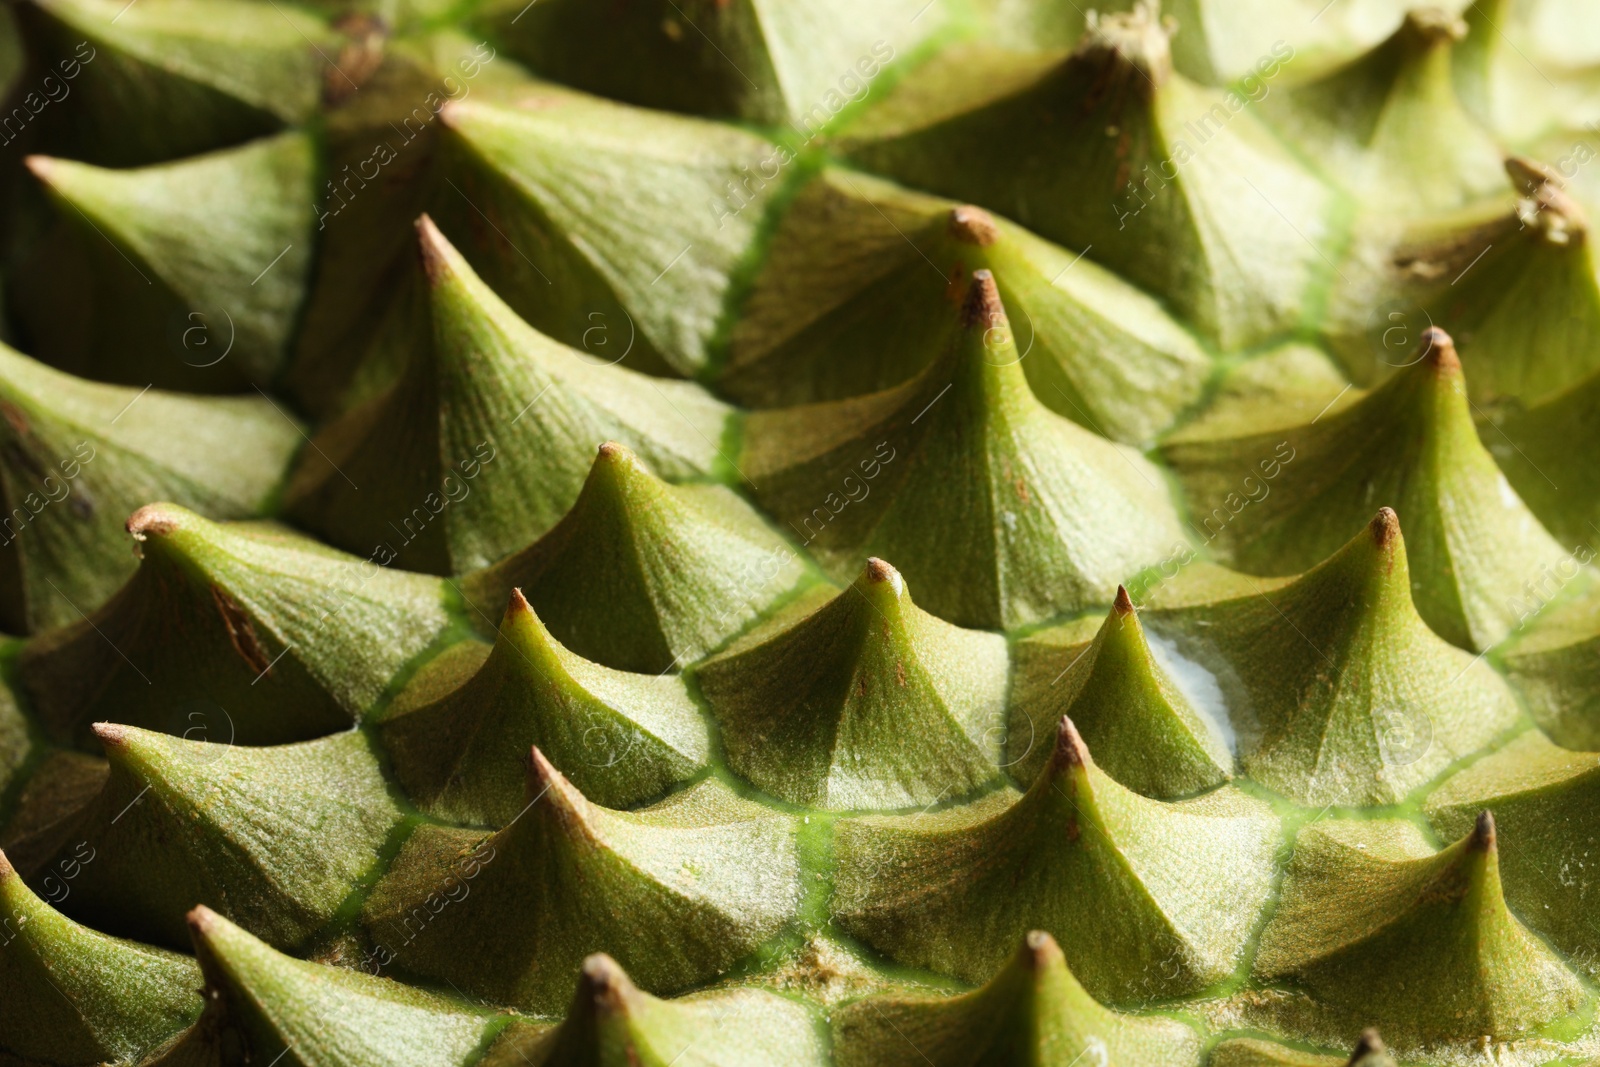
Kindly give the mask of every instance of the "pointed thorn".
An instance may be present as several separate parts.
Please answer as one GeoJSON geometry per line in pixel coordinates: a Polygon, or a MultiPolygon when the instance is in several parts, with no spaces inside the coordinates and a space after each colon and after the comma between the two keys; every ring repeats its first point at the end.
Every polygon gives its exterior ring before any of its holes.
{"type": "Polygon", "coordinates": [[[1125,587],[1119,584],[1114,602],[1113,608],[1119,616],[1124,617],[1131,615],[1135,612],[1135,607],[1125,587]]]}
{"type": "Polygon", "coordinates": [[[1549,185],[1561,187],[1563,183],[1555,170],[1542,162],[1523,156],[1508,156],[1504,161],[1504,169],[1512,182],[1523,195],[1534,195],[1543,187],[1549,185]]]}
{"type": "Polygon", "coordinates": [[[986,247],[993,244],[999,237],[998,228],[992,216],[980,208],[968,204],[952,209],[949,216],[949,231],[957,240],[980,247],[986,247]]]}
{"type": "Polygon", "coordinates": [[[532,613],[532,609],[525,597],[520,587],[514,587],[509,597],[507,606],[504,613],[503,620],[508,621],[516,617],[532,613]]]}
{"type": "Polygon", "coordinates": [[[52,157],[34,154],[24,157],[24,164],[36,179],[45,184],[51,184],[56,162],[52,157]]]}
{"type": "Polygon", "coordinates": [[[1089,763],[1089,755],[1086,745],[1069,717],[1063,716],[1058,727],[1058,735],[1052,759],[1058,767],[1085,766],[1089,763]]]}
{"type": "Polygon", "coordinates": [[[1422,333],[1418,350],[1420,357],[1431,366],[1440,371],[1455,371],[1460,369],[1461,364],[1452,337],[1444,330],[1436,326],[1431,326],[1422,333]]]}
{"type": "Polygon", "coordinates": [[[1030,969],[1037,973],[1045,969],[1064,955],[1055,939],[1046,931],[1034,930],[1025,934],[1024,947],[1025,960],[1030,969]]]}
{"type": "Polygon", "coordinates": [[[1488,810],[1483,810],[1477,817],[1468,846],[1471,850],[1489,853],[1496,851],[1496,826],[1492,813],[1488,810]]]}
{"type": "Polygon", "coordinates": [[[1386,1047],[1375,1027],[1363,1030],[1352,1052],[1348,1067],[1352,1067],[1364,1057],[1385,1051],[1386,1047]]]}
{"type": "Polygon", "coordinates": [[[968,291],[962,311],[962,322],[965,327],[986,330],[998,326],[1006,326],[1008,321],[992,273],[985,269],[973,272],[971,285],[968,291]]]}
{"type": "Polygon", "coordinates": [[[1408,12],[1405,21],[1406,29],[1420,38],[1422,42],[1430,46],[1454,44],[1464,39],[1468,33],[1468,25],[1464,19],[1443,8],[1435,6],[1414,7],[1408,12]]]}
{"type": "Polygon", "coordinates": [[[605,441],[598,448],[598,458],[613,461],[621,461],[633,458],[634,454],[626,445],[613,441],[605,441]]]}
{"type": "Polygon", "coordinates": [[[430,286],[438,286],[453,274],[450,260],[451,246],[428,214],[424,213],[416,219],[414,225],[419,241],[420,256],[430,286]]]}
{"type": "Polygon", "coordinates": [[[207,936],[220,918],[215,912],[203,905],[198,905],[187,913],[185,919],[192,936],[198,941],[207,936]]]}
{"type": "Polygon", "coordinates": [[[0,883],[12,877],[16,876],[16,872],[14,868],[3,850],[0,850],[0,883]]]}
{"type": "Polygon", "coordinates": [[[1391,507],[1381,507],[1371,522],[1369,528],[1375,545],[1380,548],[1386,548],[1398,542],[1400,535],[1400,526],[1397,514],[1391,507]]]}
{"type": "Polygon", "coordinates": [[[182,524],[182,517],[174,511],[172,505],[157,503],[143,506],[130,515],[125,525],[126,531],[141,542],[149,535],[162,536],[169,534],[182,524]]]}
{"type": "Polygon", "coordinates": [[[128,743],[129,737],[128,729],[125,725],[103,722],[92,724],[91,729],[106,748],[122,748],[128,743]]]}
{"type": "Polygon", "coordinates": [[[612,957],[604,953],[594,953],[583,961],[580,976],[583,996],[591,1002],[598,1011],[605,1013],[618,1013],[624,1009],[627,996],[635,990],[633,984],[624,970],[612,957]]]}

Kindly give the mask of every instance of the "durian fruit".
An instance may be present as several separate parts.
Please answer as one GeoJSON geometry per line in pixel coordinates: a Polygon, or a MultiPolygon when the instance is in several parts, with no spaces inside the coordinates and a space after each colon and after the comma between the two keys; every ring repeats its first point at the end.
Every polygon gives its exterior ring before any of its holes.
{"type": "Polygon", "coordinates": [[[1589,227],[1600,201],[1600,15],[1579,0],[689,0],[7,0],[0,15],[0,1067],[1525,1067],[1600,1063],[1600,570],[1600,281],[1589,227]]]}

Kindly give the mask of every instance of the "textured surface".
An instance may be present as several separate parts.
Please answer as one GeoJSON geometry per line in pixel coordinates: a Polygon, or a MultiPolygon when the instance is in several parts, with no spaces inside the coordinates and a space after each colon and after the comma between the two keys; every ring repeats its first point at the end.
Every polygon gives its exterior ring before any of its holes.
{"type": "Polygon", "coordinates": [[[1600,286],[1587,227],[1600,195],[1600,21],[1587,0],[1173,0],[1082,11],[1066,0],[306,0],[9,0],[0,10],[0,616],[0,894],[0,1064],[60,1067],[523,1067],[1369,1067],[1599,1063],[1600,583],[1591,563],[1600,529],[1600,286]]]}

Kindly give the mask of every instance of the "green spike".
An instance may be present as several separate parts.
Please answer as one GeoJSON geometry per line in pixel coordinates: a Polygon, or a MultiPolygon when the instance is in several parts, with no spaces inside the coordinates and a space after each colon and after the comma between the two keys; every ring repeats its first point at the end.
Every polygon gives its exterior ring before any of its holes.
{"type": "Polygon", "coordinates": [[[1324,328],[1357,381],[1369,382],[1393,367],[1410,365],[1410,341],[1428,326],[1437,326],[1458,337],[1473,401],[1492,410],[1514,400],[1526,405],[1540,404],[1600,367],[1600,282],[1589,239],[1587,213],[1565,189],[1558,171],[1530,159],[1512,156],[1504,164],[1512,182],[1507,194],[1451,214],[1414,219],[1367,219],[1356,228],[1352,249],[1330,298],[1329,323],[1324,328]],[[1388,342],[1402,338],[1407,347],[1398,351],[1388,342]]]}
{"type": "Polygon", "coordinates": [[[52,362],[86,374],[130,384],[222,392],[273,379],[283,363],[312,260],[315,152],[308,134],[287,134],[201,157],[135,170],[108,170],[66,160],[30,155],[27,164],[57,204],[61,225],[39,261],[17,281],[23,325],[35,335],[38,351],[52,362]]]}
{"type": "Polygon", "coordinates": [[[786,801],[831,809],[895,808],[960,798],[995,778],[994,739],[998,733],[1006,671],[1006,642],[998,635],[961,630],[916,608],[900,574],[889,563],[873,558],[849,590],[807,599],[695,669],[696,681],[720,727],[731,769],[763,790],[786,801]]]}
{"type": "Polygon", "coordinates": [[[1411,824],[1399,822],[1322,822],[1301,830],[1280,903],[1263,932],[1253,971],[1264,981],[1289,981],[1341,1016],[1379,1025],[1392,1044],[1420,1047],[1448,1040],[1504,1039],[1538,1029],[1579,1010],[1587,999],[1583,986],[1554,953],[1512,917],[1502,896],[1493,817],[1482,811],[1464,838],[1434,854],[1411,824]]]}
{"type": "Polygon", "coordinates": [[[200,719],[209,738],[257,745],[297,740],[346,727],[379,700],[396,673],[426,649],[448,624],[440,580],[384,569],[382,557],[361,561],[276,528],[215,524],[176,504],[151,504],[129,517],[127,526],[143,558],[136,575],[103,608],[73,625],[31,641],[19,658],[21,684],[47,728],[56,737],[87,742],[91,722],[107,719],[183,735],[200,719]]]}
{"type": "Polygon", "coordinates": [[[954,328],[948,305],[961,294],[960,280],[974,269],[991,269],[1003,300],[1018,325],[1021,366],[1042,404],[1090,429],[1128,443],[1147,441],[1197,399],[1212,364],[1194,340],[1151,298],[1094,264],[973,206],[927,197],[869,177],[831,168],[808,184],[785,213],[731,338],[729,362],[717,380],[724,393],[760,408],[835,399],[896,386],[925,368],[947,344],[954,328]]]}
{"type": "Polygon", "coordinates": [[[576,654],[619,670],[663,673],[700,658],[741,629],[796,583],[803,571],[795,553],[743,501],[721,486],[670,486],[657,479],[630,449],[613,441],[602,445],[576,504],[554,529],[528,548],[464,580],[463,589],[482,620],[490,619],[518,586],[555,638],[576,654]]]}
{"type": "MultiPolygon", "coordinates": [[[[734,989],[666,1002],[641,992],[612,957],[599,952],[584,959],[565,1022],[532,1045],[524,1061],[534,1067],[718,1067],[735,1064],[760,1064],[775,1067],[813,1067],[830,1062],[808,1012],[799,1004],[764,990],[734,989]]],[[[525,1062],[507,1058],[506,1064],[525,1062]]]]}
{"type": "Polygon", "coordinates": [[[197,903],[213,907],[273,945],[297,947],[324,925],[372,868],[377,854],[405,816],[390,796],[371,743],[361,732],[348,732],[315,741],[276,747],[248,747],[179,738],[118,725],[96,724],[112,770],[103,791],[78,828],[96,857],[71,884],[70,912],[100,927],[176,947],[186,944],[184,914],[197,903]]]}
{"type": "Polygon", "coordinates": [[[1078,983],[1055,940],[1047,933],[1033,930],[1003,969],[978,991],[950,998],[885,994],[857,1001],[834,1013],[835,1061],[842,1067],[965,1067],[972,1064],[1068,1064],[1077,1056],[1086,1063],[1115,1064],[1119,1067],[1170,1067],[1199,1063],[1199,1039],[1191,1029],[1175,1020],[1124,1015],[1103,1007],[1078,983]]]}
{"type": "Polygon", "coordinates": [[[1427,797],[1424,808],[1437,833],[1451,839],[1468,831],[1480,810],[1491,809],[1502,833],[1501,862],[1507,904],[1536,931],[1551,941],[1575,966],[1592,977],[1600,974],[1600,932],[1595,929],[1587,894],[1591,841],[1600,792],[1600,755],[1557,748],[1537,730],[1530,730],[1499,751],[1460,771],[1427,797]]]}
{"type": "Polygon", "coordinates": [[[1091,254],[1094,259],[1159,296],[1230,351],[1291,328],[1302,314],[1305,288],[1325,268],[1314,248],[1322,235],[1328,194],[1247,110],[1247,97],[1197,86],[1172,72],[1168,30],[1143,3],[1130,13],[1109,13],[1093,22],[1071,56],[1009,61],[993,70],[980,63],[929,63],[902,81],[880,107],[851,128],[842,146],[854,162],[912,185],[995,209],[1049,239],[1091,254]]]}
{"type": "Polygon", "coordinates": [[[393,960],[408,973],[449,982],[468,993],[532,1012],[554,1012],[565,1004],[584,957],[601,950],[619,957],[645,989],[669,994],[719,975],[788,924],[800,900],[793,820],[735,796],[712,780],[635,814],[611,811],[589,803],[535,748],[531,750],[528,801],[519,816],[496,834],[438,828],[419,828],[367,900],[362,917],[382,959],[393,960]],[[463,943],[481,947],[464,955],[463,943]]]}
{"type": "Polygon", "coordinates": [[[269,505],[289,459],[302,440],[297,424],[262,397],[203,398],[90,383],[56,371],[0,345],[0,476],[5,512],[0,524],[0,626],[18,633],[73,623],[101,606],[137,569],[122,526],[126,515],[153,499],[170,499],[215,518],[242,518],[258,514],[269,505]]]}
{"type": "Polygon", "coordinates": [[[589,799],[612,808],[624,808],[663,794],[670,786],[695,776],[707,766],[711,744],[706,724],[682,680],[675,675],[631,675],[592,663],[568,651],[550,635],[519,590],[512,591],[492,652],[466,642],[430,663],[386,712],[379,732],[401,785],[417,804],[434,816],[458,822],[504,826],[524,808],[525,758],[530,746],[538,746],[589,799]]]}
{"type": "Polygon", "coordinates": [[[416,223],[430,292],[434,344],[411,364],[400,383],[382,397],[355,410],[319,434],[316,447],[304,453],[289,492],[289,511],[312,530],[355,552],[392,544],[401,567],[440,574],[461,573],[489,565],[552,528],[578,497],[596,445],[611,438],[627,443],[666,478],[686,478],[710,472],[730,411],[692,383],[655,381],[625,369],[591,364],[586,355],[553,342],[522,322],[479,278],[425,215],[416,223]]]}
{"type": "MultiPolygon", "coordinates": [[[[7,1007],[0,1019],[0,1049],[17,1063],[62,1064],[139,1064],[198,1017],[203,1003],[198,995],[199,973],[193,961],[178,954],[108,936],[68,920],[27,887],[0,852],[0,999],[7,1007]]],[[[78,870],[91,868],[95,858],[93,851],[78,860],[78,870]]],[[[60,883],[70,894],[72,883],[60,883]]]]}
{"type": "Polygon", "coordinates": [[[1063,719],[1051,758],[1026,794],[1003,793],[961,809],[933,814],[870,817],[842,822],[836,832],[835,917],[842,928],[900,962],[930,968],[971,981],[985,980],[1004,964],[1011,944],[1031,928],[1047,931],[1074,956],[1077,978],[1098,999],[1125,1003],[1202,990],[1234,973],[1269,890],[1280,824],[1265,804],[1228,787],[1179,804],[1150,800],[1126,790],[1094,765],[1070,720],[1063,719]]]}
{"type": "Polygon", "coordinates": [[[1451,75],[1453,49],[1468,35],[1467,22],[1443,7],[1413,6],[1388,40],[1348,64],[1306,84],[1263,96],[1260,105],[1268,119],[1305,155],[1383,213],[1451,209],[1498,190],[1503,184],[1501,152],[1491,135],[1470,118],[1457,99],[1451,75]]]}
{"type": "Polygon", "coordinates": [[[865,554],[891,559],[922,593],[924,608],[960,626],[1009,627],[1109,600],[1119,581],[1165,555],[1183,539],[1160,473],[1133,450],[1104,440],[1045,409],[1032,394],[1018,364],[1019,354],[991,273],[975,271],[961,311],[962,330],[943,357],[908,384],[869,397],[751,414],[741,468],[760,503],[789,524],[836,577],[851,576],[865,554]],[[934,516],[957,516],[965,536],[953,544],[934,516]]]}
{"type": "Polygon", "coordinates": [[[763,169],[780,173],[794,153],[731,127],[627,107],[542,84],[516,95],[514,107],[466,100],[443,108],[445,172],[459,194],[441,194],[434,214],[446,233],[476,233],[490,217],[499,236],[471,260],[489,286],[534,327],[562,342],[581,348],[584,332],[603,325],[613,337],[634,339],[625,365],[649,372],[694,373],[705,365],[734,273],[749,248],[780,182],[762,178],[763,169]]]}
{"type": "Polygon", "coordinates": [[[1162,450],[1183,480],[1203,532],[1230,564],[1252,574],[1282,575],[1303,572],[1342,547],[1379,501],[1393,505],[1406,526],[1414,606],[1433,631],[1459,646],[1478,651],[1497,644],[1521,624],[1523,586],[1567,555],[1516,496],[1478,436],[1454,343],[1442,329],[1425,330],[1413,362],[1378,389],[1347,406],[1303,424],[1236,436],[1182,434],[1162,450]],[[1257,466],[1292,464],[1287,476],[1271,485],[1255,474],[1257,466]]]}
{"type": "Polygon", "coordinates": [[[1183,653],[1218,674],[1240,741],[1240,764],[1249,777],[1303,804],[1394,804],[1460,757],[1476,750],[1514,725],[1519,712],[1508,688],[1487,664],[1436,636],[1415,612],[1404,540],[1394,511],[1384,507],[1366,528],[1316,567],[1293,579],[1218,578],[1198,567],[1155,592],[1149,617],[1160,631],[1174,634],[1183,653]]]}
{"type": "Polygon", "coordinates": [[[1231,778],[1233,759],[1228,746],[1232,727],[1199,710],[1153,653],[1127,590],[1119,585],[1116,600],[1091,641],[1061,639],[1056,631],[1083,630],[1071,624],[1030,636],[1020,643],[1007,734],[1006,768],[1021,781],[1031,782],[1051,755],[1043,742],[1054,724],[1069,716],[1096,754],[1097,765],[1119,783],[1146,796],[1169,800],[1218,785],[1231,778]]]}
{"type": "Polygon", "coordinates": [[[293,1067],[350,1067],[378,1063],[402,1067],[466,1067],[477,1062],[482,1047],[498,1027],[492,1014],[382,977],[285,956],[207,907],[199,906],[187,916],[213,1014],[238,1039],[237,1061],[293,1067]]]}
{"type": "MultiPolygon", "coordinates": [[[[47,143],[64,154],[113,167],[155,163],[242,142],[312,118],[322,100],[324,81],[338,77],[329,59],[339,55],[343,39],[324,20],[295,7],[281,11],[232,0],[142,0],[130,9],[123,0],[41,0],[19,7],[40,55],[74,60],[70,95],[63,98],[65,115],[51,115],[47,143]]],[[[213,217],[212,227],[228,220],[213,217]]]]}
{"type": "Polygon", "coordinates": [[[787,122],[800,135],[813,136],[852,103],[858,102],[876,77],[898,55],[912,51],[940,25],[937,11],[923,19],[920,0],[830,0],[798,7],[773,0],[655,0],[606,10],[578,0],[547,0],[533,10],[502,0],[486,6],[479,19],[516,57],[547,77],[605,96],[647,106],[777,125],[787,122]],[[609,43],[601,53],[589,53],[588,44],[602,38],[609,43]]]}

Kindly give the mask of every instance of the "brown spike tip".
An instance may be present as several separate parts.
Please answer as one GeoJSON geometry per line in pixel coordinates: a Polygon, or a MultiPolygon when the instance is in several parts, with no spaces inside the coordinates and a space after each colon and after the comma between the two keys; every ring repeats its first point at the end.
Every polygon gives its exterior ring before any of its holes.
{"type": "Polygon", "coordinates": [[[1064,955],[1055,939],[1047,932],[1039,930],[1028,931],[1024,938],[1022,955],[1025,964],[1031,970],[1037,973],[1058,962],[1064,961],[1064,955]]]}
{"type": "Polygon", "coordinates": [[[4,881],[12,877],[16,876],[17,873],[3,850],[0,850],[0,881],[4,881]]]}
{"type": "Polygon", "coordinates": [[[1125,586],[1119,584],[1113,604],[1113,608],[1118,615],[1125,618],[1135,613],[1135,607],[1125,586]]]}
{"type": "Polygon", "coordinates": [[[619,1013],[625,1008],[627,999],[635,990],[634,985],[622,967],[609,955],[603,952],[589,955],[583,962],[580,973],[581,994],[601,1013],[619,1013]]]}
{"type": "Polygon", "coordinates": [[[1430,326],[1423,332],[1419,342],[1418,353],[1422,360],[1437,370],[1447,372],[1460,370],[1461,363],[1453,339],[1445,330],[1436,326],[1430,326]]]}
{"type": "Polygon", "coordinates": [[[1454,44],[1465,39],[1469,28],[1465,20],[1445,8],[1430,5],[1413,8],[1406,14],[1405,29],[1426,45],[1433,46],[1454,44]]]}
{"type": "Polygon", "coordinates": [[[206,937],[221,919],[219,915],[204,905],[199,905],[188,912],[184,918],[192,936],[198,941],[206,937]]]}
{"type": "Polygon", "coordinates": [[[998,227],[991,215],[982,209],[971,205],[963,205],[952,209],[949,216],[949,231],[957,240],[980,247],[987,247],[993,244],[999,237],[998,227]]]}
{"type": "Polygon", "coordinates": [[[175,510],[173,505],[160,503],[146,505],[133,512],[126,521],[125,530],[137,540],[144,541],[149,535],[164,536],[179,528],[184,520],[181,513],[175,510]]]}
{"type": "Polygon", "coordinates": [[[129,728],[120,724],[98,722],[91,725],[92,731],[106,748],[120,748],[125,746],[129,739],[129,728]]]}
{"type": "Polygon", "coordinates": [[[1496,825],[1492,813],[1488,810],[1479,812],[1469,842],[1468,849],[1488,853],[1496,852],[1496,825]]]}
{"type": "Polygon", "coordinates": [[[507,619],[532,613],[532,609],[520,587],[514,587],[510,594],[504,616],[507,619]]]}
{"type": "Polygon", "coordinates": [[[1400,526],[1397,514],[1393,509],[1386,506],[1379,509],[1369,526],[1374,544],[1380,548],[1387,548],[1399,542],[1400,536],[1400,526]]]}
{"type": "Polygon", "coordinates": [[[1058,726],[1058,733],[1053,756],[1057,766],[1068,767],[1089,765],[1089,755],[1087,746],[1069,717],[1063,716],[1058,726]]]}
{"type": "Polygon", "coordinates": [[[993,275],[988,269],[974,271],[962,310],[962,324],[969,329],[987,330],[997,326],[1006,326],[1008,322],[993,275]]]}
{"type": "Polygon", "coordinates": [[[24,164],[31,174],[42,183],[50,184],[57,161],[53,158],[45,155],[32,154],[24,157],[24,164]]]}
{"type": "Polygon", "coordinates": [[[453,274],[450,260],[453,248],[428,214],[424,213],[415,220],[414,227],[418,237],[421,262],[430,286],[438,286],[453,274]]]}
{"type": "Polygon", "coordinates": [[[1347,1067],[1354,1067],[1362,1059],[1370,1055],[1386,1051],[1386,1047],[1378,1032],[1374,1027],[1363,1030],[1353,1050],[1347,1067]]]}

